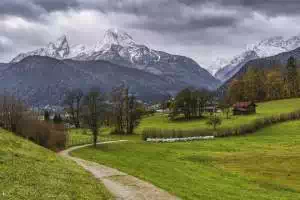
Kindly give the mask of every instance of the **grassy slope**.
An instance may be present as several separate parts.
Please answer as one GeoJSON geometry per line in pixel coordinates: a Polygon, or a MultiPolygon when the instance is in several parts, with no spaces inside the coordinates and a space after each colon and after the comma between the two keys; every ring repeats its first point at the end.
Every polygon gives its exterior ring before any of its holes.
{"type": "Polygon", "coordinates": [[[81,168],[71,161],[65,160],[54,153],[36,145],[30,142],[17,137],[10,133],[0,129],[0,199],[20,200],[25,199],[29,200],[34,199],[41,199],[45,200],[52,199],[64,199],[62,200],[84,199],[88,200],[93,199],[111,199],[111,197],[102,184],[81,168]]]}
{"type": "Polygon", "coordinates": [[[159,144],[153,144],[136,141],[129,143],[104,145],[98,146],[97,150],[90,148],[83,149],[73,152],[73,155],[114,167],[133,175],[151,182],[160,187],[185,199],[191,200],[192,199],[237,199],[250,200],[254,199],[273,200],[282,199],[280,200],[300,199],[300,121],[295,121],[277,125],[262,130],[252,135],[240,137],[220,138],[210,141],[204,141],[185,143],[159,144]]]}
{"type": "MultiPolygon", "coordinates": [[[[261,118],[277,114],[284,113],[288,113],[300,109],[300,99],[289,99],[285,100],[274,101],[263,103],[259,103],[257,109],[257,114],[253,115],[245,116],[232,116],[230,119],[226,119],[222,114],[223,120],[222,124],[220,128],[230,128],[238,126],[242,124],[248,123],[258,118],[261,118]]],[[[173,122],[169,120],[166,114],[157,114],[151,117],[147,117],[142,120],[140,125],[135,132],[140,134],[145,128],[175,129],[177,130],[179,129],[183,130],[202,129],[207,129],[209,128],[206,123],[206,120],[202,119],[202,120],[185,121],[177,122],[179,121],[173,122]]]]}

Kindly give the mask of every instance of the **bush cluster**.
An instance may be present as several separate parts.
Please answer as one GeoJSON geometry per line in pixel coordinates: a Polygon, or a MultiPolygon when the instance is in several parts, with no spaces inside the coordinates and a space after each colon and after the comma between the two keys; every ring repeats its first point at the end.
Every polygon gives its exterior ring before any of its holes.
{"type": "Polygon", "coordinates": [[[272,116],[258,119],[248,124],[242,125],[238,127],[229,129],[219,129],[218,131],[214,131],[210,129],[188,130],[168,130],[158,129],[152,128],[144,129],[142,133],[142,139],[147,141],[147,138],[180,138],[184,137],[203,136],[212,136],[221,137],[236,136],[254,133],[260,129],[264,128],[271,125],[278,123],[300,119],[300,110],[289,113],[277,115],[272,116]]]}
{"type": "Polygon", "coordinates": [[[215,136],[220,137],[236,136],[241,135],[250,134],[255,132],[263,128],[270,126],[274,124],[280,123],[288,121],[296,120],[300,119],[300,110],[285,114],[275,115],[259,119],[254,120],[253,122],[248,124],[242,125],[240,127],[224,130],[217,132],[215,136]]]}
{"type": "Polygon", "coordinates": [[[50,123],[43,121],[38,120],[34,117],[32,117],[26,116],[28,117],[23,117],[17,125],[16,132],[16,134],[30,140],[35,143],[46,148],[50,149],[54,151],[57,151],[65,148],[67,140],[67,137],[64,125],[62,124],[56,124],[50,123]]]}

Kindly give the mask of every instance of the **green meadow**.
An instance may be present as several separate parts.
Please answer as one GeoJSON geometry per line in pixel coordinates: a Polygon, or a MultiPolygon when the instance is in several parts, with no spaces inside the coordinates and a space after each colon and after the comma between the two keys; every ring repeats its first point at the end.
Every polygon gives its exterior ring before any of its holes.
{"type": "Polygon", "coordinates": [[[300,121],[293,121],[272,126],[261,130],[251,135],[235,137],[222,138],[218,138],[214,140],[180,143],[147,143],[142,141],[132,140],[126,143],[99,145],[95,148],[86,148],[73,152],[72,155],[78,157],[97,162],[115,168],[150,182],[184,199],[190,200],[203,199],[208,200],[223,199],[250,200],[254,199],[263,200],[283,200],[300,199],[300,121]]]}
{"type": "MultiPolygon", "coordinates": [[[[218,138],[214,140],[180,143],[148,143],[142,141],[140,135],[145,128],[156,128],[166,130],[192,130],[207,129],[206,119],[187,121],[182,120],[170,121],[166,114],[156,114],[148,117],[144,117],[136,130],[137,135],[129,136],[111,136],[108,129],[100,134],[100,140],[106,140],[129,139],[128,143],[98,145],[97,149],[91,148],[86,148],[73,152],[72,155],[113,167],[150,182],[184,199],[192,200],[197,199],[268,199],[273,200],[280,199],[300,199],[300,144],[300,121],[295,121],[278,124],[261,130],[253,134],[245,136],[222,138],[218,138]]],[[[258,103],[257,114],[246,116],[230,116],[230,120],[221,114],[223,122],[220,128],[230,128],[249,123],[257,119],[291,112],[300,109],[300,99],[289,99],[262,103],[258,103]]],[[[79,136],[82,131],[76,132],[79,136]]]]}

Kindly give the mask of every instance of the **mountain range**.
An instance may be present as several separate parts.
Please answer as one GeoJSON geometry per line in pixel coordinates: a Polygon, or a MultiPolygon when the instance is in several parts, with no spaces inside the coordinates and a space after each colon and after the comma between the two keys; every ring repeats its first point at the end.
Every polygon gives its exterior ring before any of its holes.
{"type": "Polygon", "coordinates": [[[235,74],[239,72],[242,67],[246,65],[249,61],[257,59],[264,58],[276,55],[284,52],[288,52],[300,47],[300,36],[295,36],[290,38],[286,40],[280,36],[276,36],[278,37],[273,37],[259,42],[253,45],[249,45],[246,50],[239,55],[235,56],[231,61],[216,62],[218,65],[214,65],[214,69],[220,69],[214,74],[216,78],[224,82],[232,78],[235,74]]]}
{"type": "Polygon", "coordinates": [[[57,104],[61,103],[67,90],[75,88],[80,88],[86,91],[92,87],[98,87],[105,92],[109,92],[113,87],[124,83],[128,85],[133,93],[142,99],[149,100],[155,100],[169,95],[173,95],[185,87],[204,88],[211,90],[215,90],[220,86],[222,82],[226,85],[230,80],[243,74],[250,67],[255,67],[263,69],[278,65],[284,66],[289,56],[300,57],[300,36],[295,36],[286,40],[282,37],[274,37],[264,40],[253,45],[249,45],[246,50],[232,60],[222,59],[217,59],[209,68],[210,73],[205,69],[198,65],[193,59],[183,56],[170,54],[162,51],[154,50],[145,45],[137,43],[128,33],[114,29],[109,29],[105,34],[103,39],[91,47],[82,44],[76,45],[70,45],[66,36],[62,36],[56,42],[51,42],[45,47],[26,53],[22,53],[17,56],[9,63],[0,63],[0,89],[7,90],[33,104],[57,104]]]}
{"type": "Polygon", "coordinates": [[[85,90],[92,87],[100,87],[103,91],[108,92],[115,86],[122,83],[126,83],[130,87],[131,91],[141,98],[148,100],[176,93],[180,90],[186,87],[203,88],[214,90],[220,85],[220,81],[215,78],[206,70],[201,67],[193,59],[183,56],[170,54],[165,52],[154,50],[144,45],[136,43],[130,35],[124,32],[113,29],[106,32],[103,40],[97,43],[92,47],[88,47],[84,45],[70,45],[66,36],[60,37],[56,42],[51,42],[45,47],[26,53],[20,54],[12,60],[9,64],[0,65],[0,78],[1,84],[0,89],[5,89],[10,91],[26,100],[32,104],[54,104],[61,103],[66,90],[74,88],[81,88],[85,90]]]}

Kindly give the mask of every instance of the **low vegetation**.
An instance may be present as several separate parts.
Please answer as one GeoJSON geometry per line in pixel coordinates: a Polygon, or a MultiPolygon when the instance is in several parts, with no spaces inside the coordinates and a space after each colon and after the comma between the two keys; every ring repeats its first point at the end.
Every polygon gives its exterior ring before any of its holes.
{"type": "Polygon", "coordinates": [[[151,144],[140,141],[133,141],[130,143],[99,145],[95,148],[86,148],[73,152],[72,155],[110,166],[116,168],[150,182],[184,199],[190,200],[203,199],[235,199],[280,200],[300,199],[300,146],[299,121],[293,121],[279,124],[260,130],[254,134],[243,137],[219,138],[214,140],[182,143],[151,144]]]}
{"type": "Polygon", "coordinates": [[[104,199],[102,200],[112,199],[111,195],[106,190],[102,184],[74,162],[67,160],[50,151],[39,146],[29,141],[16,136],[10,132],[0,129],[0,195],[0,199],[21,200],[21,199],[32,200],[41,199],[45,200],[52,199],[63,200],[84,199],[89,200],[104,199]]]}

